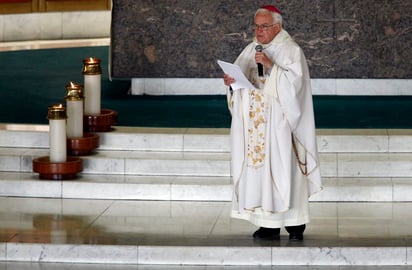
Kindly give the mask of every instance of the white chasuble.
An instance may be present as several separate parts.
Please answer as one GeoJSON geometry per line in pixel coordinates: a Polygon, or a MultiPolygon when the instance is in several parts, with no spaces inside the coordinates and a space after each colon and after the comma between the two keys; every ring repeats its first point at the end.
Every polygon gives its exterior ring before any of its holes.
{"type": "Polygon", "coordinates": [[[265,77],[262,85],[257,75],[257,66],[254,60],[256,42],[253,42],[246,47],[235,62],[257,89],[239,89],[232,93],[228,91],[228,102],[232,117],[231,133],[232,145],[232,174],[234,185],[234,190],[232,208],[232,217],[244,219],[260,227],[279,228],[283,226],[301,225],[309,222],[309,216],[308,197],[322,189],[316,139],[311,88],[308,68],[302,51],[286,32],[282,30],[271,43],[264,45],[264,52],[274,63],[272,70],[265,70],[265,77]]]}

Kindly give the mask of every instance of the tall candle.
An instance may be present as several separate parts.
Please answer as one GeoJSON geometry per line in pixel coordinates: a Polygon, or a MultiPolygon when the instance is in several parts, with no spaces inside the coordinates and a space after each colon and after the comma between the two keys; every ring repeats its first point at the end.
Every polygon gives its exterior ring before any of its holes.
{"type": "Polygon", "coordinates": [[[49,107],[48,113],[49,125],[49,136],[50,156],[49,158],[51,163],[67,162],[67,150],[66,139],[67,141],[66,132],[66,121],[67,117],[65,107],[61,104],[56,104],[49,107]]]}
{"type": "Polygon", "coordinates": [[[67,92],[65,97],[66,101],[67,113],[67,138],[79,138],[83,137],[83,114],[84,110],[83,105],[84,107],[83,96],[83,89],[82,85],[71,82],[66,86],[67,92]]]}
{"type": "Polygon", "coordinates": [[[82,72],[84,76],[84,115],[99,115],[101,112],[101,75],[102,73],[100,65],[100,60],[95,58],[90,57],[90,58],[83,60],[83,70],[82,72]]]}

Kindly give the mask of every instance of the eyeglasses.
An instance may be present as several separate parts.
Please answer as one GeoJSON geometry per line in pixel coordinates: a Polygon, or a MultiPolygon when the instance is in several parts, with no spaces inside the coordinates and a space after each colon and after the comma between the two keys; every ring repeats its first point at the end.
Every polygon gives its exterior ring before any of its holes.
{"type": "Polygon", "coordinates": [[[265,31],[274,26],[276,25],[274,24],[270,25],[266,24],[261,25],[255,24],[254,27],[255,30],[261,30],[265,31]]]}

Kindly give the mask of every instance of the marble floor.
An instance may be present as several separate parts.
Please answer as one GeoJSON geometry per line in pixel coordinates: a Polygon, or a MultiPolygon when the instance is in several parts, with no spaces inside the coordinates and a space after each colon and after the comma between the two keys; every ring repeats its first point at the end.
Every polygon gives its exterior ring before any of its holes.
{"type": "Polygon", "coordinates": [[[405,255],[405,248],[412,246],[412,203],[403,202],[365,203],[310,202],[312,220],[307,228],[303,242],[289,242],[287,233],[283,230],[279,241],[254,241],[250,234],[257,228],[244,221],[229,218],[230,202],[157,201],[115,200],[89,200],[0,197],[0,242],[7,244],[7,262],[0,263],[0,269],[159,269],[382,269],[374,268],[351,268],[340,266],[339,260],[328,268],[315,268],[316,261],[309,267],[289,268],[285,266],[261,266],[256,268],[252,263],[249,267],[206,267],[201,265],[189,267],[191,261],[185,258],[186,267],[180,267],[181,263],[172,263],[173,267],[166,267],[168,261],[162,261],[163,266],[150,266],[151,263],[134,263],[125,258],[124,262],[111,267],[110,262],[93,266],[94,261],[87,259],[94,255],[84,253],[82,259],[78,257],[63,264],[43,263],[42,259],[32,259],[38,255],[21,253],[33,251],[37,245],[53,245],[90,246],[131,247],[137,245],[141,247],[162,247],[160,258],[175,252],[167,247],[176,247],[187,248],[186,255],[190,257],[190,250],[200,247],[225,248],[282,248],[286,247],[299,248],[320,248],[324,247],[347,248],[360,248],[365,251],[369,248],[381,248],[379,261],[384,265],[396,265],[397,267],[383,269],[412,269],[406,267],[407,261],[390,261],[396,256],[397,250],[402,249],[401,254],[405,255]],[[29,255],[31,264],[10,262],[29,255]],[[17,245],[22,243],[35,245],[27,249],[17,245]],[[81,265],[87,261],[92,264],[81,265]]]}
{"type": "MultiPolygon", "coordinates": [[[[245,221],[229,218],[230,202],[158,201],[114,200],[91,200],[0,197],[0,242],[25,243],[82,244],[138,245],[159,245],[166,246],[173,245],[190,246],[196,244],[219,246],[227,246],[233,244],[239,246],[284,246],[290,244],[286,233],[283,229],[280,241],[254,241],[250,235],[257,228],[245,221]]],[[[333,242],[334,246],[356,245],[361,246],[392,246],[412,244],[412,203],[402,202],[359,203],[353,202],[310,202],[311,222],[307,227],[303,243],[293,243],[294,246],[318,246],[325,242],[333,242]]]]}

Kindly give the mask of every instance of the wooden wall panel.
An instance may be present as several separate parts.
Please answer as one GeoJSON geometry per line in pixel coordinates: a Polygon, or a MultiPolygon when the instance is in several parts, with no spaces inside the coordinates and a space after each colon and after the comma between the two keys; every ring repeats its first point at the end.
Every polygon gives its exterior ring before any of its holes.
{"type": "Polygon", "coordinates": [[[40,0],[40,5],[39,10],[43,12],[69,11],[95,10],[109,10],[111,7],[111,1],[107,0],[40,0]]]}
{"type": "Polygon", "coordinates": [[[52,12],[75,11],[102,10],[111,10],[111,0],[0,0],[0,14],[32,13],[33,12],[52,12]]]}
{"type": "Polygon", "coordinates": [[[0,14],[7,14],[22,13],[26,13],[37,12],[38,10],[38,0],[0,0],[0,14]]]}

